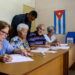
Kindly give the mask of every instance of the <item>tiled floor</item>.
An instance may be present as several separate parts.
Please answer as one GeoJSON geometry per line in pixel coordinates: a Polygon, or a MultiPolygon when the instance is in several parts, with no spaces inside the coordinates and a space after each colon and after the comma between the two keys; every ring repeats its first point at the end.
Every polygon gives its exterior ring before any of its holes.
{"type": "Polygon", "coordinates": [[[75,75],[75,70],[70,70],[69,73],[69,75],[75,75]]]}
{"type": "Polygon", "coordinates": [[[74,63],[72,67],[71,67],[69,71],[69,75],[75,75],[75,65],[74,63]]]}

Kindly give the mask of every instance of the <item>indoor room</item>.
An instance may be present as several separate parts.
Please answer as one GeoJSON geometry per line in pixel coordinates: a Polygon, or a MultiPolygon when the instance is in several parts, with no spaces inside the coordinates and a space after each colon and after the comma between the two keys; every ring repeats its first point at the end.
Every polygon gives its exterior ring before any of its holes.
{"type": "Polygon", "coordinates": [[[75,15],[75,0],[0,0],[0,75],[75,75],[75,36],[75,23],[74,19],[75,15]]]}

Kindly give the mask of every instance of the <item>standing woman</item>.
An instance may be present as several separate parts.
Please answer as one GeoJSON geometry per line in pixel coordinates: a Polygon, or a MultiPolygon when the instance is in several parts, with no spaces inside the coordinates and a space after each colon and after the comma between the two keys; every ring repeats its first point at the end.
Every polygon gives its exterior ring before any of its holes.
{"type": "Polygon", "coordinates": [[[0,21],[0,61],[4,61],[3,62],[7,61],[11,61],[11,57],[7,54],[9,54],[13,52],[13,48],[10,44],[6,39],[10,28],[10,25],[7,23],[3,21],[0,21]]]}

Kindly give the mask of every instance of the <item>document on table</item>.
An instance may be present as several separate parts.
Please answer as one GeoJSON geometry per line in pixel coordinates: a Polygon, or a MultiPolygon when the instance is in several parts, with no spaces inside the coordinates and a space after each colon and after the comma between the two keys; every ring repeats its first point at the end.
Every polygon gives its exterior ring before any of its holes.
{"type": "Polygon", "coordinates": [[[39,47],[35,50],[31,50],[32,52],[41,53],[46,52],[51,48],[45,48],[39,47]]]}
{"type": "Polygon", "coordinates": [[[60,44],[60,46],[68,46],[68,44],[60,44]]]}
{"type": "Polygon", "coordinates": [[[33,61],[33,59],[29,57],[20,55],[21,54],[11,54],[10,56],[12,57],[12,61],[10,62],[4,62],[7,63],[11,63],[24,62],[33,61]]]}
{"type": "Polygon", "coordinates": [[[31,50],[32,52],[37,53],[43,53],[41,54],[45,55],[45,53],[57,53],[57,51],[50,51],[50,48],[45,48],[39,47],[35,50],[31,50]]]}
{"type": "Polygon", "coordinates": [[[57,51],[51,51],[53,50],[46,52],[48,53],[57,53],[57,51]]]}
{"type": "Polygon", "coordinates": [[[67,44],[61,44],[58,46],[51,46],[50,49],[53,50],[65,49],[66,49],[66,50],[70,48],[67,44]]]}

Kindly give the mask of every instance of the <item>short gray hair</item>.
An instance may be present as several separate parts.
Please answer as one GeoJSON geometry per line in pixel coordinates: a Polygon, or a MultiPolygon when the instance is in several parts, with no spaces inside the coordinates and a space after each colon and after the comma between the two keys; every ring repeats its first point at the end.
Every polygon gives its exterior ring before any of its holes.
{"type": "Polygon", "coordinates": [[[45,25],[44,24],[40,24],[36,27],[37,29],[41,27],[45,27],[45,25]]]}
{"type": "Polygon", "coordinates": [[[17,27],[17,31],[19,31],[23,29],[29,29],[28,25],[23,23],[20,23],[17,27]]]}
{"type": "Polygon", "coordinates": [[[53,26],[48,26],[47,28],[47,32],[50,32],[55,29],[54,28],[53,26]]]}

